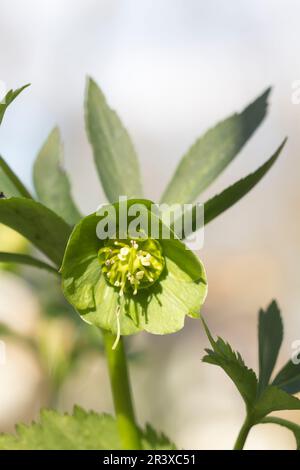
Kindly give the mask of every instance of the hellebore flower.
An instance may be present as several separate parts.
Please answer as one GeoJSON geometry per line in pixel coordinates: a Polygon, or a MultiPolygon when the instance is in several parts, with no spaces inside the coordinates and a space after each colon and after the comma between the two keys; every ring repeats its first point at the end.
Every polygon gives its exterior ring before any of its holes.
{"type": "MultiPolygon", "coordinates": [[[[68,242],[61,270],[63,292],[67,299],[75,308],[85,321],[103,329],[108,330],[117,335],[130,335],[142,330],[155,334],[166,334],[176,332],[184,326],[185,315],[197,318],[207,292],[207,283],[204,267],[198,258],[170,231],[171,235],[167,240],[162,234],[163,223],[151,209],[151,202],[146,200],[129,200],[127,201],[129,222],[134,220],[129,214],[135,204],[142,205],[146,212],[147,220],[157,220],[160,234],[154,238],[143,235],[146,231],[140,230],[140,236],[130,236],[128,232],[121,234],[118,227],[108,239],[100,239],[97,230],[100,219],[104,224],[104,217],[95,213],[84,218],[75,226],[68,242]]],[[[105,206],[108,215],[113,208],[117,215],[120,213],[120,203],[105,206]]],[[[109,226],[112,219],[107,216],[105,222],[109,226]]]]}

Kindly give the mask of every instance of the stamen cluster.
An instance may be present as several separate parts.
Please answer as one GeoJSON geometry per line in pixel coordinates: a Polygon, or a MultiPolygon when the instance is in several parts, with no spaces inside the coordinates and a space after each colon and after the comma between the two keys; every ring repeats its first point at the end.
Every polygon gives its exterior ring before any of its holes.
{"type": "Polygon", "coordinates": [[[125,293],[133,292],[133,296],[137,294],[138,290],[147,288],[155,283],[162,273],[165,263],[161,248],[159,242],[153,239],[134,239],[130,238],[125,240],[117,239],[109,239],[105,242],[105,246],[100,249],[98,253],[98,258],[102,267],[102,271],[110,284],[119,289],[119,294],[121,297],[125,293]]]}

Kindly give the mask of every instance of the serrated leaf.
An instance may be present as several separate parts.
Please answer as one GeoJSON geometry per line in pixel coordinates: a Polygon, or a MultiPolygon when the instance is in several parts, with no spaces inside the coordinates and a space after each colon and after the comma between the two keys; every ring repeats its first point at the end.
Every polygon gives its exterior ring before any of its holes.
{"type": "Polygon", "coordinates": [[[148,422],[144,431],[142,431],[142,446],[144,450],[176,450],[176,446],[164,433],[160,433],[155,430],[148,422]]]}
{"type": "MultiPolygon", "coordinates": [[[[0,435],[0,450],[11,450],[15,449],[20,450],[116,450],[121,449],[116,420],[112,416],[105,414],[101,414],[91,411],[87,412],[76,405],[72,415],[66,414],[60,414],[56,411],[52,410],[42,410],[39,423],[33,423],[29,426],[21,425],[17,425],[16,431],[16,435],[4,434],[0,435]]],[[[142,445],[145,450],[159,450],[163,449],[170,450],[177,448],[165,436],[154,431],[151,426],[147,426],[145,432],[141,431],[142,445]]]]}
{"type": "Polygon", "coordinates": [[[267,100],[271,89],[268,89],[258,98],[240,113],[231,116],[220,123],[195,142],[195,143],[184,156],[178,166],[176,171],[163,196],[162,201],[169,204],[176,203],[191,203],[209,186],[236,156],[264,119],[267,109],[267,100]]]}
{"type": "MultiPolygon", "coordinates": [[[[286,138],[277,150],[269,160],[268,160],[260,167],[256,171],[241,179],[220,193],[204,203],[204,224],[206,225],[225,211],[232,206],[248,193],[253,187],[255,187],[264,176],[271,168],[279,156],[286,142],[286,138]]],[[[196,206],[193,206],[192,211],[192,218],[193,222],[191,226],[193,232],[200,228],[197,224],[197,218],[196,216],[197,212],[196,206]]],[[[190,217],[189,211],[186,211],[183,217],[190,217]]],[[[185,232],[185,237],[187,237],[192,232],[185,232]]],[[[203,220],[198,221],[203,224],[203,220]]],[[[176,227],[176,221],[174,225],[176,227]]]]}
{"type": "Polygon", "coordinates": [[[247,408],[247,410],[251,409],[255,401],[257,389],[257,379],[254,371],[246,366],[240,354],[233,351],[230,345],[223,340],[222,338],[218,337],[217,341],[214,340],[205,322],[203,321],[205,329],[211,345],[213,349],[206,349],[207,355],[202,358],[203,362],[209,363],[221,367],[234,383],[243,398],[247,408]]]}
{"type": "Polygon", "coordinates": [[[300,410],[300,400],[292,396],[276,387],[271,385],[264,390],[261,395],[257,400],[254,407],[251,412],[253,420],[257,423],[271,412],[285,410],[300,410]]]}
{"type": "Polygon", "coordinates": [[[60,266],[71,229],[62,219],[49,209],[34,200],[23,198],[12,197],[7,199],[0,199],[0,222],[10,227],[22,235],[30,241],[50,259],[58,266],[60,266]]]}
{"type": "Polygon", "coordinates": [[[300,363],[297,364],[292,362],[290,359],[285,365],[278,373],[275,378],[272,384],[277,387],[287,392],[287,393],[294,394],[300,392],[300,363]]]}
{"type": "Polygon", "coordinates": [[[40,260],[25,254],[14,253],[0,252],[0,263],[4,262],[5,263],[9,263],[20,264],[38,268],[41,269],[46,270],[53,273],[58,274],[58,271],[52,266],[40,260]]]}
{"type": "Polygon", "coordinates": [[[105,414],[101,415],[94,412],[87,412],[77,406],[72,415],[66,414],[62,415],[53,410],[42,410],[39,423],[33,423],[28,426],[22,424],[16,426],[16,436],[6,434],[0,435],[0,449],[5,450],[11,450],[13,449],[24,450],[103,450],[108,449],[113,450],[120,449],[119,439],[115,420],[110,416],[105,414]]]}
{"type": "Polygon", "coordinates": [[[258,383],[254,371],[246,366],[240,354],[233,351],[230,345],[221,338],[214,340],[205,322],[203,321],[206,333],[213,349],[206,349],[207,354],[202,361],[220,366],[232,380],[238,389],[246,404],[248,413],[253,419],[257,422],[271,412],[281,410],[300,409],[300,400],[292,396],[272,385],[267,386],[259,396],[257,393],[257,387],[258,383]]]}
{"type": "Polygon", "coordinates": [[[30,194],[26,188],[9,166],[0,155],[0,192],[4,194],[7,197],[15,196],[20,197],[24,197],[31,198],[30,194]]]}
{"type": "Polygon", "coordinates": [[[299,425],[289,421],[288,420],[276,417],[266,417],[268,418],[264,418],[261,422],[261,424],[276,424],[284,427],[290,430],[294,435],[296,442],[296,450],[300,450],[300,427],[299,425]]]}
{"type": "Polygon", "coordinates": [[[258,340],[259,338],[259,370],[258,393],[259,396],[267,386],[276,363],[278,355],[283,339],[283,325],[279,309],[276,302],[274,300],[269,306],[266,311],[260,310],[259,313],[258,340]]]}
{"type": "Polygon", "coordinates": [[[137,156],[130,138],[127,132],[116,113],[109,107],[102,92],[96,83],[92,79],[88,79],[87,86],[85,108],[86,127],[90,142],[93,149],[95,164],[104,190],[107,197],[110,202],[116,202],[121,194],[129,198],[138,197],[142,196],[142,188],[137,156]]]}
{"type": "Polygon", "coordinates": [[[2,122],[3,118],[8,106],[9,106],[22,91],[30,85],[28,84],[26,84],[26,85],[18,89],[9,91],[4,98],[0,103],[0,125],[2,122]]]}
{"type": "Polygon", "coordinates": [[[205,224],[207,224],[237,202],[249,192],[265,175],[270,169],[276,161],[285,145],[286,138],[269,160],[268,160],[254,172],[243,178],[222,192],[221,194],[217,195],[205,203],[204,210],[204,216],[205,224]]]}
{"type": "Polygon", "coordinates": [[[82,218],[72,198],[70,183],[67,175],[62,166],[63,162],[63,149],[59,129],[54,128],[41,149],[37,157],[34,165],[33,174],[34,185],[39,199],[42,203],[54,211],[68,223],[72,226],[82,218]]]}
{"type": "MultiPolygon", "coordinates": [[[[300,410],[300,400],[290,395],[284,391],[273,385],[266,385],[273,368],[274,363],[276,360],[282,337],[280,313],[276,304],[272,302],[266,313],[260,313],[260,341],[270,334],[275,332],[275,344],[273,350],[271,345],[264,350],[260,350],[261,367],[261,371],[263,375],[262,384],[259,395],[257,392],[258,388],[258,382],[255,373],[245,365],[239,353],[235,353],[232,349],[230,345],[220,338],[216,342],[212,337],[210,332],[204,322],[204,326],[208,337],[213,349],[207,351],[208,355],[203,358],[203,361],[220,366],[233,381],[238,389],[246,404],[247,414],[245,422],[240,432],[235,448],[239,449],[242,444],[240,440],[244,443],[245,437],[244,432],[249,430],[253,425],[258,424],[269,414],[275,411],[288,410],[300,410]],[[268,327],[270,331],[265,332],[268,327]]],[[[266,338],[267,344],[271,338],[266,338]]]]}

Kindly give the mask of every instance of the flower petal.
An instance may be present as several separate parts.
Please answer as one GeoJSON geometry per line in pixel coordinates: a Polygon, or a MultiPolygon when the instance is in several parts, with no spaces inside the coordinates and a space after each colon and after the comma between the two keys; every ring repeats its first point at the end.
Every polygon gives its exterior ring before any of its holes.
{"type": "Polygon", "coordinates": [[[63,290],[66,297],[85,321],[98,327],[111,331],[116,335],[119,325],[122,335],[130,335],[142,330],[155,334],[162,334],[173,333],[181,329],[184,325],[185,316],[197,317],[207,294],[207,284],[205,270],[200,260],[179,240],[174,238],[159,240],[166,261],[166,265],[160,279],[154,283],[152,287],[138,290],[137,295],[127,294],[120,297],[118,289],[109,284],[102,273],[101,266],[97,257],[99,249],[104,243],[96,236],[96,228],[99,218],[96,214],[92,214],[81,221],[74,229],[69,240],[61,269],[63,281],[63,290]]]}

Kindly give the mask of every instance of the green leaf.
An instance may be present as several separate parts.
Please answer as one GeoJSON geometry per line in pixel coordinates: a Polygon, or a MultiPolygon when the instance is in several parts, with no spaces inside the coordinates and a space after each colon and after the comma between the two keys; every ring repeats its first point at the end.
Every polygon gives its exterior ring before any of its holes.
{"type": "Polygon", "coordinates": [[[268,89],[258,98],[240,113],[231,116],[220,123],[195,142],[195,143],[184,156],[178,166],[176,171],[163,196],[162,201],[170,204],[175,203],[190,203],[194,201],[200,193],[208,187],[236,156],[264,119],[267,111],[267,100],[271,89],[268,89]]]}
{"type": "Polygon", "coordinates": [[[31,198],[30,194],[23,184],[9,166],[0,155],[0,191],[7,197],[15,196],[20,197],[24,197],[31,198]]]}
{"type": "Polygon", "coordinates": [[[285,410],[300,410],[300,400],[290,395],[276,387],[271,385],[269,385],[262,393],[262,394],[257,400],[254,407],[251,412],[251,415],[254,422],[257,423],[271,412],[285,410]]]}
{"type": "Polygon", "coordinates": [[[258,329],[259,347],[259,370],[258,393],[259,396],[267,386],[276,363],[278,355],[283,339],[283,326],[279,308],[274,300],[269,306],[266,311],[260,310],[259,313],[259,325],[258,329]]]}
{"type": "Polygon", "coordinates": [[[211,345],[213,349],[206,349],[207,355],[202,358],[203,362],[209,363],[221,367],[234,383],[245,402],[248,411],[251,409],[255,402],[257,390],[257,379],[254,371],[246,366],[240,354],[233,351],[230,345],[221,338],[219,337],[216,342],[212,337],[212,336],[206,324],[203,319],[204,326],[211,345]]]}
{"type": "Polygon", "coordinates": [[[18,89],[9,91],[4,98],[0,103],[0,124],[1,124],[5,113],[7,109],[7,108],[22,91],[30,85],[31,84],[26,84],[26,85],[18,89]]]}
{"type": "Polygon", "coordinates": [[[300,392],[300,363],[297,364],[292,362],[290,359],[285,365],[279,372],[275,378],[272,384],[277,387],[287,392],[287,393],[294,394],[300,392]]]}
{"type": "Polygon", "coordinates": [[[158,433],[150,424],[147,424],[145,429],[142,433],[142,445],[144,450],[176,450],[176,447],[174,443],[170,441],[170,439],[162,433],[158,433]]]}
{"type": "MultiPolygon", "coordinates": [[[[221,193],[208,200],[204,205],[204,224],[206,225],[225,211],[232,206],[248,193],[263,177],[271,168],[279,156],[287,140],[285,139],[273,156],[254,172],[236,182],[221,193]]],[[[195,231],[200,228],[197,224],[196,211],[196,205],[192,209],[192,216],[193,222],[192,227],[194,232],[195,231]]],[[[185,212],[183,217],[189,217],[189,211],[185,212]]],[[[191,233],[185,233],[186,238],[191,233]]],[[[176,226],[176,221],[174,225],[176,226]]]]}
{"type": "Polygon", "coordinates": [[[45,205],[54,211],[68,223],[72,226],[82,218],[72,198],[70,185],[68,177],[62,166],[63,158],[63,149],[61,141],[59,129],[55,128],[50,134],[40,151],[34,164],[33,175],[34,183],[39,200],[45,205]]]}
{"type": "Polygon", "coordinates": [[[23,450],[76,450],[80,449],[87,450],[104,450],[106,449],[115,450],[120,448],[116,424],[114,419],[108,415],[99,415],[93,412],[87,412],[76,406],[72,415],[65,414],[61,415],[53,410],[41,410],[40,423],[33,423],[29,426],[21,424],[16,427],[16,436],[6,434],[0,435],[0,449],[5,450],[10,450],[14,449],[23,450]]]}
{"type": "MultiPolygon", "coordinates": [[[[72,415],[66,414],[60,414],[53,410],[42,410],[39,423],[33,423],[29,426],[23,425],[17,425],[16,430],[16,435],[4,434],[0,435],[0,450],[116,450],[121,449],[117,428],[116,420],[112,417],[106,414],[99,414],[91,411],[87,412],[76,405],[72,415]]],[[[147,427],[145,433],[141,430],[143,448],[149,450],[162,450],[160,449],[172,450],[176,448],[165,436],[154,431],[151,427],[147,427]]]]}
{"type": "MultiPolygon", "coordinates": [[[[159,280],[152,286],[146,289],[142,289],[135,295],[125,295],[120,302],[119,291],[106,280],[102,272],[98,257],[99,250],[103,245],[103,241],[97,237],[96,228],[100,220],[99,216],[92,214],[81,221],[75,227],[68,242],[61,270],[63,283],[62,288],[67,299],[81,315],[83,320],[98,327],[103,328],[117,334],[118,321],[116,313],[120,305],[121,311],[119,318],[121,335],[130,335],[142,330],[155,334],[162,334],[173,333],[181,329],[184,324],[185,316],[197,317],[207,294],[207,284],[205,270],[200,260],[177,239],[159,239],[165,259],[166,267],[159,280]]],[[[146,206],[149,215],[149,200],[127,200],[128,209],[134,204],[138,203],[146,206]]],[[[118,208],[118,203],[108,207],[118,208]]],[[[152,214],[153,220],[156,215],[152,214]]]]}
{"type": "Polygon", "coordinates": [[[44,262],[25,254],[14,253],[0,252],[0,263],[4,262],[5,263],[13,263],[25,265],[42,269],[46,270],[53,273],[58,274],[58,272],[55,268],[44,262]]]}
{"type": "Polygon", "coordinates": [[[106,195],[109,201],[116,202],[121,194],[129,198],[138,197],[142,196],[142,188],[140,180],[140,175],[137,156],[132,143],[128,134],[117,115],[107,104],[104,96],[100,89],[92,79],[88,79],[87,85],[85,109],[86,127],[90,142],[93,149],[95,164],[106,195]]]}
{"type": "Polygon", "coordinates": [[[60,266],[71,229],[62,219],[49,209],[34,200],[23,198],[12,197],[7,199],[0,199],[0,222],[10,227],[22,235],[30,241],[50,259],[58,266],[60,266]]]}
{"type": "Polygon", "coordinates": [[[276,424],[284,427],[288,429],[293,433],[296,440],[296,446],[297,444],[296,450],[300,450],[300,427],[299,425],[289,421],[288,420],[276,417],[268,417],[263,419],[260,423],[263,424],[276,424]]]}
{"type": "MultiPolygon", "coordinates": [[[[257,393],[258,389],[258,382],[255,374],[252,369],[248,369],[244,363],[239,353],[235,353],[232,349],[230,345],[220,338],[216,342],[212,337],[210,332],[204,321],[203,321],[206,332],[213,350],[208,349],[203,361],[209,363],[220,366],[235,384],[245,402],[247,411],[247,422],[252,426],[261,422],[261,420],[274,411],[289,410],[300,410],[300,400],[290,395],[284,391],[273,385],[267,385],[281,342],[281,321],[279,311],[274,301],[265,313],[260,312],[260,341],[263,341],[264,334],[270,335],[273,331],[275,338],[275,342],[274,349],[270,346],[264,350],[260,350],[262,381],[264,388],[261,386],[260,394],[257,393]],[[271,329],[266,333],[267,328],[271,329]]],[[[265,340],[269,343],[270,337],[265,340]]]]}
{"type": "Polygon", "coordinates": [[[225,190],[220,194],[214,197],[205,203],[204,211],[205,215],[205,224],[209,223],[209,222],[236,203],[252,189],[263,177],[270,169],[276,161],[286,143],[286,138],[269,160],[268,160],[254,172],[243,178],[225,190]]]}

